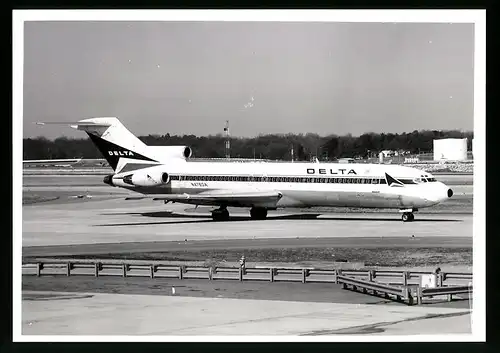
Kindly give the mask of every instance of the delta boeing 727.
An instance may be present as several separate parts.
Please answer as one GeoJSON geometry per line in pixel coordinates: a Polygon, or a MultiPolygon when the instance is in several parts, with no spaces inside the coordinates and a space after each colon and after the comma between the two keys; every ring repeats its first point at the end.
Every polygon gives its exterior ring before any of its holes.
{"type": "MultiPolygon", "coordinates": [[[[221,221],[230,219],[227,207],[249,207],[251,219],[265,219],[269,210],[284,208],[304,208],[322,206],[337,207],[398,209],[404,222],[414,221],[414,211],[436,205],[453,196],[452,190],[429,173],[413,168],[396,165],[370,164],[304,163],[278,162],[258,162],[238,163],[189,161],[193,151],[187,146],[147,146],[135,136],[115,117],[100,117],[81,120],[73,123],[62,123],[86,132],[113,169],[114,173],[105,177],[103,181],[110,186],[124,188],[142,194],[141,198],[197,205],[205,205],[219,207],[211,212],[214,220],[221,221]]],[[[62,124],[58,123],[39,123],[44,124],[62,124]]]]}

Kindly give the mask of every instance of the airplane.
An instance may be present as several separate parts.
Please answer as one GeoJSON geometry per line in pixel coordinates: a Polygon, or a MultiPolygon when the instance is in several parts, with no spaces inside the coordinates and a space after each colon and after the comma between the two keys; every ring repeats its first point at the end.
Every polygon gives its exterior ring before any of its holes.
{"type": "Polygon", "coordinates": [[[60,167],[70,167],[71,165],[79,163],[82,159],[80,158],[78,159],[53,159],[31,160],[23,160],[23,166],[26,165],[26,166],[35,165],[51,166],[60,167]]]}
{"type": "Polygon", "coordinates": [[[397,209],[402,213],[403,222],[413,222],[415,212],[422,208],[434,206],[452,197],[453,191],[429,173],[413,168],[398,165],[308,162],[303,163],[250,161],[246,163],[192,161],[192,149],[188,146],[148,146],[131,133],[116,117],[96,117],[69,123],[42,123],[47,124],[65,124],[87,133],[90,138],[115,172],[104,177],[103,182],[108,185],[126,189],[142,194],[139,198],[149,198],[159,201],[219,207],[211,211],[213,220],[224,221],[229,219],[228,207],[239,207],[250,208],[251,219],[262,220],[266,218],[268,211],[285,208],[336,207],[397,209]]]}

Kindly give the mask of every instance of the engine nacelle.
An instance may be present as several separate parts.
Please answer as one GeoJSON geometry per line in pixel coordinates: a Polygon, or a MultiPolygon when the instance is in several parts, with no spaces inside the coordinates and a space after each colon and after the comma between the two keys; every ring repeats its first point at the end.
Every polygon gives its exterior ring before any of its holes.
{"type": "Polygon", "coordinates": [[[143,187],[164,185],[169,183],[170,178],[169,174],[165,172],[138,172],[131,175],[126,176],[123,178],[123,182],[131,185],[143,187]]]}
{"type": "Polygon", "coordinates": [[[188,160],[192,155],[192,149],[188,146],[148,146],[148,149],[150,149],[158,160],[162,160],[164,161],[168,159],[181,159],[188,160]]]}

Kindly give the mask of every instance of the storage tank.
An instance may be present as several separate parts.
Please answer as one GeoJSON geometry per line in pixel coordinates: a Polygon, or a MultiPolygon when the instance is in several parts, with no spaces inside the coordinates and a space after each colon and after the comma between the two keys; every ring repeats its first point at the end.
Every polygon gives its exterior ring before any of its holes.
{"type": "Polygon", "coordinates": [[[441,139],[433,141],[433,148],[434,160],[443,160],[462,161],[467,160],[467,138],[459,139],[450,138],[448,139],[441,139]]]}

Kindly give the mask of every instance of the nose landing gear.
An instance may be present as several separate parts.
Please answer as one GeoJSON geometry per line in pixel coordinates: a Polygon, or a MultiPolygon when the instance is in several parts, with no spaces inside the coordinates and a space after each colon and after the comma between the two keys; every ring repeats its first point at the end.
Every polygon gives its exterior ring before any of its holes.
{"type": "Polygon", "coordinates": [[[416,208],[407,208],[405,209],[400,209],[399,213],[400,212],[402,212],[402,221],[405,222],[410,222],[414,221],[414,216],[413,212],[415,212],[419,210],[416,208]]]}
{"type": "Polygon", "coordinates": [[[402,218],[403,222],[410,222],[414,220],[414,214],[411,212],[405,212],[402,214],[402,218]]]}

